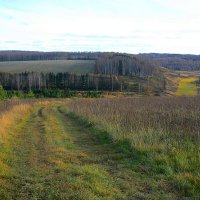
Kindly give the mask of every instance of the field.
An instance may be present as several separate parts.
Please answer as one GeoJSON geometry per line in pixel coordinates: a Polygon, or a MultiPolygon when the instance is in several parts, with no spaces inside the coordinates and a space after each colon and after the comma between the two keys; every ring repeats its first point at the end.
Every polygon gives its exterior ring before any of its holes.
{"type": "Polygon", "coordinates": [[[94,72],[94,68],[95,62],[94,60],[50,60],[48,61],[20,61],[4,62],[0,62],[0,72],[20,73],[21,72],[55,72],[53,73],[62,72],[66,72],[83,74],[90,73],[94,72]]]}
{"type": "Polygon", "coordinates": [[[178,88],[176,92],[176,95],[179,96],[195,96],[199,93],[198,92],[196,84],[196,81],[198,81],[198,78],[194,77],[188,77],[186,78],[181,78],[179,83],[178,88]]]}
{"type": "Polygon", "coordinates": [[[162,72],[164,75],[166,79],[167,85],[166,87],[167,91],[166,90],[167,95],[174,96],[194,96],[198,95],[199,86],[197,84],[198,79],[199,81],[200,73],[197,71],[190,72],[188,71],[172,71],[162,68],[161,67],[162,72]]]}
{"type": "Polygon", "coordinates": [[[126,98],[122,98],[87,100],[83,99],[65,100],[22,101],[12,101],[8,104],[0,103],[1,114],[0,121],[0,199],[106,199],[188,199],[200,199],[200,173],[199,169],[200,159],[199,133],[200,127],[200,113],[199,97],[171,97],[126,98]]]}

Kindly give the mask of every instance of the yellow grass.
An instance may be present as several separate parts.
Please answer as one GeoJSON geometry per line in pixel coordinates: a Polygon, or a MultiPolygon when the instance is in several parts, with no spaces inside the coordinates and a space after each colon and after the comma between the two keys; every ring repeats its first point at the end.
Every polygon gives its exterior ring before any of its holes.
{"type": "Polygon", "coordinates": [[[30,112],[32,108],[30,105],[19,105],[14,107],[9,111],[5,112],[1,114],[0,115],[0,185],[2,185],[6,182],[5,181],[4,177],[8,177],[11,176],[12,172],[12,168],[10,166],[7,161],[9,158],[11,152],[11,148],[9,142],[9,138],[13,137],[12,136],[11,129],[12,131],[14,126],[15,128],[20,120],[21,121],[24,117],[26,117],[29,112],[30,114],[30,112]]]}
{"type": "Polygon", "coordinates": [[[188,77],[186,78],[181,78],[179,83],[178,88],[176,92],[176,95],[179,96],[196,96],[197,94],[197,87],[195,82],[199,79],[195,77],[188,77]]]}
{"type": "Polygon", "coordinates": [[[28,113],[29,113],[32,107],[29,105],[20,105],[16,106],[11,110],[4,113],[0,115],[0,143],[4,143],[6,140],[8,136],[8,132],[11,127],[16,125],[17,121],[21,119],[28,113]]]}

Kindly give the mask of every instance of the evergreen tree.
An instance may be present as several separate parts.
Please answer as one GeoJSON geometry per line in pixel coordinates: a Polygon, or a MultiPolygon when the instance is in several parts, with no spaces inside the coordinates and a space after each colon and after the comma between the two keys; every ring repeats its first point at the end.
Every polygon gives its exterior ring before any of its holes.
{"type": "Polygon", "coordinates": [[[34,98],[35,96],[32,90],[29,90],[28,95],[27,93],[27,98],[34,98]]]}
{"type": "Polygon", "coordinates": [[[0,100],[6,100],[8,98],[7,94],[2,85],[0,85],[0,100]]]}

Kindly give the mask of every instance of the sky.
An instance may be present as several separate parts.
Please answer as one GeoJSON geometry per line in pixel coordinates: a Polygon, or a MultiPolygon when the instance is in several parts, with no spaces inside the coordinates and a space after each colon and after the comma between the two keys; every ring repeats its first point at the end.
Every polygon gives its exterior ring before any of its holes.
{"type": "Polygon", "coordinates": [[[167,53],[200,54],[200,0],[0,0],[0,50],[21,50],[44,51],[110,51],[132,53],[148,53],[152,52],[159,53],[167,53]]]}

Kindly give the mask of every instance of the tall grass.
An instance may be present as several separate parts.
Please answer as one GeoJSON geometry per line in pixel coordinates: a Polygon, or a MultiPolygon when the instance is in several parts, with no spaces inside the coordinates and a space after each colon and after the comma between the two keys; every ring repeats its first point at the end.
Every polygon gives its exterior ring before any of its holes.
{"type": "Polygon", "coordinates": [[[70,111],[75,112],[91,121],[104,126],[112,135],[114,139],[127,138],[131,139],[134,145],[145,144],[143,145],[152,144],[160,145],[160,141],[166,143],[171,143],[172,140],[178,143],[182,142],[183,139],[189,139],[197,142],[199,140],[200,122],[200,103],[199,105],[200,98],[198,97],[189,98],[185,97],[150,97],[146,98],[125,98],[111,99],[89,100],[80,100],[71,102],[70,111]]]}
{"type": "Polygon", "coordinates": [[[139,164],[146,166],[154,176],[161,174],[168,180],[173,182],[174,186],[179,192],[179,189],[184,197],[200,197],[200,144],[200,114],[200,97],[149,97],[147,98],[125,98],[109,99],[87,100],[79,100],[71,102],[70,106],[68,106],[68,111],[75,113],[83,118],[88,120],[90,124],[95,124],[98,128],[105,129],[112,137],[114,142],[119,143],[119,141],[128,141],[130,144],[134,152],[145,155],[144,162],[139,164]]]}
{"type": "MultiPolygon", "coordinates": [[[[21,120],[24,120],[27,115],[31,112],[32,108],[31,104],[26,102],[26,105],[21,102],[21,106],[19,101],[12,101],[14,102],[8,101],[10,102],[0,102],[1,113],[0,114],[0,185],[6,185],[5,183],[7,178],[10,177],[13,171],[11,166],[10,159],[12,156],[13,152],[13,148],[10,144],[10,139],[15,135],[15,131],[14,131],[16,127],[21,120]]],[[[4,192],[1,187],[0,190],[0,197],[4,192]]]]}
{"type": "Polygon", "coordinates": [[[24,116],[29,113],[32,107],[30,104],[23,104],[19,105],[9,105],[11,106],[7,107],[8,111],[4,110],[4,112],[1,112],[0,117],[0,146],[3,142],[4,144],[9,136],[9,130],[15,126],[19,120],[23,119],[24,116]]]}
{"type": "Polygon", "coordinates": [[[33,104],[33,103],[37,101],[33,99],[13,99],[11,100],[4,100],[0,101],[0,115],[7,111],[11,110],[14,106],[21,105],[33,104]]]}

